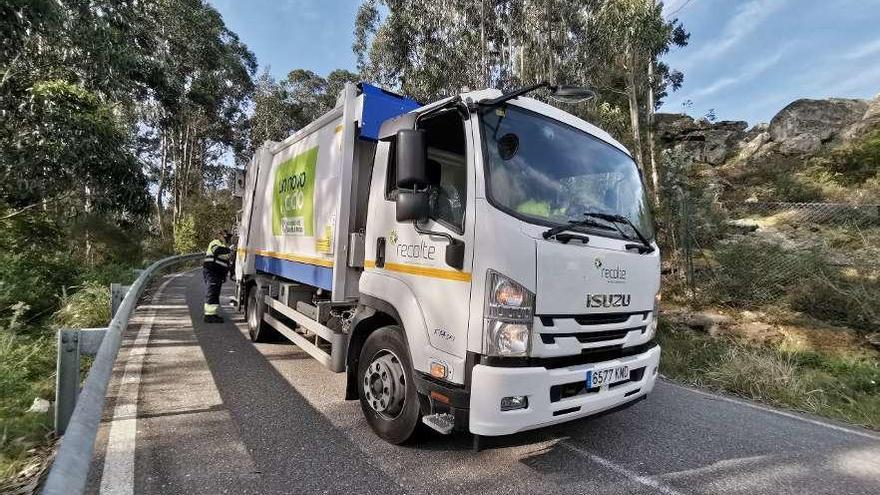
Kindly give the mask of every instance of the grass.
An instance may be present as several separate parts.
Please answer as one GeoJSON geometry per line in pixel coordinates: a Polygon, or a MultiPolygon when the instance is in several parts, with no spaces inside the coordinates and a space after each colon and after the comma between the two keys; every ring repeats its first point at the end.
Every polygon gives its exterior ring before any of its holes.
{"type": "Polygon", "coordinates": [[[781,347],[757,347],[726,337],[716,338],[662,321],[658,337],[663,350],[660,370],[665,376],[690,385],[728,393],[780,407],[821,415],[880,430],[880,360],[859,351],[844,355],[832,355],[809,350],[794,350],[781,347]]]}
{"type": "Polygon", "coordinates": [[[0,339],[0,481],[15,474],[28,459],[28,450],[46,441],[52,427],[49,414],[27,412],[35,397],[52,400],[54,394],[55,342],[48,331],[32,329],[27,333],[18,334],[4,329],[0,339]]]}
{"type": "MultiPolygon", "coordinates": [[[[13,476],[28,462],[30,450],[47,442],[52,431],[50,414],[27,412],[35,398],[54,400],[56,352],[55,329],[62,327],[75,328],[97,327],[106,325],[110,319],[109,301],[110,293],[106,285],[97,281],[91,281],[72,289],[58,300],[58,309],[51,317],[35,323],[20,324],[14,316],[6,326],[0,325],[0,482],[13,476]]],[[[128,281],[132,278],[130,268],[124,278],[128,281]]],[[[18,308],[23,312],[26,308],[22,306],[18,308]]]]}

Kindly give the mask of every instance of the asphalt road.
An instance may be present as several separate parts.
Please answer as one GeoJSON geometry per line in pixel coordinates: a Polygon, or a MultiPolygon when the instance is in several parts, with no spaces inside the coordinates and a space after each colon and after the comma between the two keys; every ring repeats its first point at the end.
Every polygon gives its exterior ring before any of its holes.
{"type": "Polygon", "coordinates": [[[880,434],[694,390],[662,380],[648,399],[622,412],[495,440],[487,450],[474,454],[469,435],[430,435],[417,445],[402,447],[385,444],[370,432],[356,401],[343,401],[344,375],[331,373],[291,344],[251,344],[243,320],[227,308],[227,324],[207,325],[201,322],[202,282],[199,271],[169,277],[161,291],[139,309],[121,350],[96,448],[89,488],[92,493],[131,494],[295,493],[384,494],[406,493],[679,494],[713,493],[774,494],[880,494],[880,434]]]}

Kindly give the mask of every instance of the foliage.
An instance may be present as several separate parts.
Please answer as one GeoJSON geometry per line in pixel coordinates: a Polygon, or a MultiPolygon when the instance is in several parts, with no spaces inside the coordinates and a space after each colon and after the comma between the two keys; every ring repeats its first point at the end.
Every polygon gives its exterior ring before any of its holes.
{"type": "Polygon", "coordinates": [[[823,415],[874,428],[880,430],[880,362],[875,358],[860,355],[832,356],[813,351],[791,351],[778,348],[758,348],[728,338],[715,338],[671,325],[661,319],[658,339],[663,349],[661,372],[670,378],[692,385],[723,391],[775,405],[823,415]]]}
{"type": "Polygon", "coordinates": [[[36,396],[48,400],[52,399],[54,384],[55,350],[54,339],[48,336],[41,336],[42,332],[32,331],[28,334],[19,334],[5,329],[0,332],[0,480],[13,474],[22,461],[26,458],[28,449],[44,440],[51,428],[50,415],[26,412],[36,396]]]}
{"type": "Polygon", "coordinates": [[[599,89],[599,98],[591,103],[568,105],[564,108],[591,120],[621,119],[609,126],[613,132],[623,128],[633,132],[632,123],[637,121],[643,128],[647,122],[644,118],[627,121],[623,109],[642,115],[647,113],[648,70],[649,62],[654,62],[651,87],[657,108],[667,92],[680,86],[683,76],[655,59],[672,46],[684,46],[688,36],[677,20],[665,21],[661,14],[662,5],[648,0],[528,0],[475,2],[466,0],[414,2],[399,0],[364,0],[356,16],[354,50],[358,57],[358,67],[366,78],[399,90],[423,102],[458,93],[465,87],[474,88],[492,87],[507,89],[541,81],[588,86],[599,89]],[[628,53],[625,61],[616,55],[628,53]]]}
{"type": "Polygon", "coordinates": [[[25,99],[8,114],[9,120],[0,129],[0,200],[14,207],[22,207],[41,201],[61,201],[66,205],[86,210],[119,212],[130,217],[143,217],[148,211],[146,181],[134,156],[128,148],[128,134],[108,105],[102,103],[95,94],[79,86],[60,80],[36,82],[28,91],[25,99]]]}
{"type": "Polygon", "coordinates": [[[354,83],[359,81],[359,76],[349,71],[338,69],[331,72],[325,79],[311,71],[297,69],[292,71],[283,80],[275,81],[266,71],[258,78],[254,98],[254,110],[251,120],[251,129],[250,140],[253,146],[258,146],[266,141],[280,141],[335,107],[336,100],[346,83],[354,83]]]}
{"type": "Polygon", "coordinates": [[[666,280],[666,293],[674,292],[683,293],[684,283],[693,288],[694,280],[694,259],[700,250],[712,247],[726,232],[726,214],[717,201],[717,187],[697,169],[692,159],[679,149],[664,151],[660,158],[664,171],[659,186],[660,207],[657,215],[658,231],[658,240],[670,272],[666,280]]]}
{"type": "Polygon", "coordinates": [[[188,208],[189,213],[179,221],[175,228],[174,243],[175,252],[182,254],[197,252],[205,250],[209,242],[217,237],[217,231],[224,230],[233,231],[236,221],[237,208],[231,198],[222,193],[216,193],[212,195],[194,198],[188,208]]]}
{"type": "Polygon", "coordinates": [[[196,237],[196,223],[192,214],[188,214],[175,222],[174,229],[174,252],[179,254],[184,253],[190,253],[195,252],[198,248],[198,243],[196,237]]]}
{"type": "Polygon", "coordinates": [[[14,219],[0,220],[0,316],[0,327],[4,324],[3,320],[9,316],[8,309],[17,303],[24,303],[29,309],[25,316],[29,318],[43,314],[54,309],[56,303],[53,294],[60,293],[65,286],[74,285],[77,274],[77,264],[71,251],[59,242],[65,237],[64,230],[58,224],[42,215],[24,215],[14,219]]]}
{"type": "Polygon", "coordinates": [[[62,296],[60,307],[53,316],[54,322],[58,327],[73,328],[91,328],[105,325],[111,320],[110,309],[110,293],[109,286],[93,282],[88,282],[82,286],[71,288],[76,291],[62,296]]]}
{"type": "Polygon", "coordinates": [[[873,132],[851,142],[833,149],[823,156],[818,157],[813,160],[814,165],[825,169],[833,176],[834,180],[845,186],[851,186],[863,183],[870,179],[880,177],[880,129],[873,132]]]}

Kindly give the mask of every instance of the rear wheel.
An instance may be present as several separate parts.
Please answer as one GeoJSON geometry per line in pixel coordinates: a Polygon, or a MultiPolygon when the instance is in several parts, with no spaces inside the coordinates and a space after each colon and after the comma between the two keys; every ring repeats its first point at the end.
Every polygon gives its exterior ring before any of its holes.
{"type": "Polygon", "coordinates": [[[248,296],[246,310],[247,323],[249,336],[253,342],[269,342],[277,339],[278,334],[276,330],[263,320],[263,316],[265,311],[265,303],[263,300],[263,293],[258,286],[252,286],[248,292],[248,296]]]}
{"type": "Polygon", "coordinates": [[[401,444],[412,438],[418,429],[421,414],[418,394],[413,378],[413,373],[408,350],[403,333],[398,326],[385,326],[369,335],[360,353],[358,372],[359,381],[358,388],[361,406],[368,423],[377,435],[392,444],[401,444]]]}

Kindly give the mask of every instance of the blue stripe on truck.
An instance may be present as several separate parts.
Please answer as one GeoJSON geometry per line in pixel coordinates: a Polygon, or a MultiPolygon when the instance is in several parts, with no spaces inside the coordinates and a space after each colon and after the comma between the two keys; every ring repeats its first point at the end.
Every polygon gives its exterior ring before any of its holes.
{"type": "Polygon", "coordinates": [[[255,268],[256,270],[268,273],[291,280],[321,288],[329,291],[332,290],[332,268],[328,268],[319,266],[260,255],[256,255],[255,260],[255,268]]]}
{"type": "Polygon", "coordinates": [[[366,83],[360,83],[360,88],[364,97],[360,134],[361,139],[377,140],[382,122],[420,107],[420,103],[412,99],[392,93],[366,83]]]}

